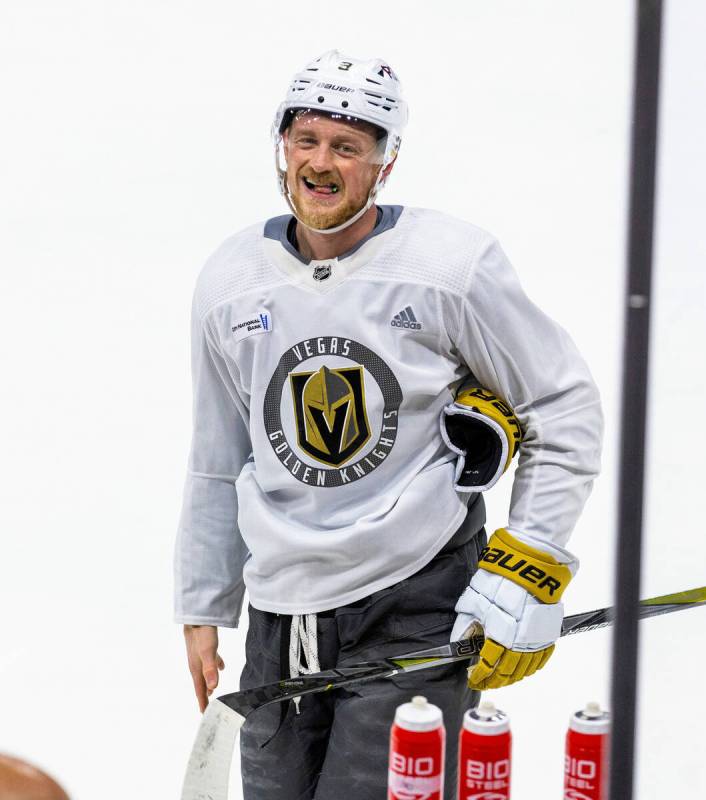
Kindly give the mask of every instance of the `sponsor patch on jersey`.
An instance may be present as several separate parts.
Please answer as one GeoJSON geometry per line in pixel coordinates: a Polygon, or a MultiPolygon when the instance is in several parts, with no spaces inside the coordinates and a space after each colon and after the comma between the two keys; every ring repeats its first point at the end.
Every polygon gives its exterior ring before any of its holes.
{"type": "Polygon", "coordinates": [[[329,488],[346,485],[369,475],[387,458],[397,439],[398,413],[403,397],[399,383],[388,365],[374,352],[360,343],[344,337],[323,336],[303,340],[289,348],[281,357],[266,390],[263,409],[263,420],[270,443],[277,458],[294,478],[307,485],[329,488]]]}
{"type": "Polygon", "coordinates": [[[264,311],[258,311],[244,317],[238,321],[232,324],[231,328],[235,341],[240,341],[252,335],[270,332],[272,330],[271,317],[269,313],[264,311]]]}

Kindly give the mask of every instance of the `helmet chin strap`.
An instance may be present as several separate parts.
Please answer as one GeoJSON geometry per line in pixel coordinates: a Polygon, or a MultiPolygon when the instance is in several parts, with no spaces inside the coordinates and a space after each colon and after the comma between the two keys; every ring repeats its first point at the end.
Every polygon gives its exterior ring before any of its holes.
{"type": "Polygon", "coordinates": [[[313,232],[320,234],[333,234],[345,229],[354,223],[366,213],[373,203],[375,198],[375,193],[371,192],[365,205],[357,212],[347,220],[336,226],[329,228],[316,228],[304,222],[298,214],[294,205],[289,198],[289,194],[287,194],[288,203],[293,214],[299,223],[313,232]]]}
{"type": "Polygon", "coordinates": [[[338,233],[359,220],[374,202],[387,177],[385,173],[386,163],[382,163],[365,205],[349,219],[332,228],[315,228],[305,222],[299,215],[287,182],[287,171],[280,166],[279,159],[279,141],[275,146],[275,165],[279,179],[279,188],[296,220],[308,230],[323,234],[338,233]]]}
{"type": "Polygon", "coordinates": [[[363,207],[346,221],[334,227],[322,229],[313,227],[302,220],[299,216],[291,194],[286,183],[286,176],[282,176],[283,193],[290,208],[297,221],[309,230],[321,234],[333,234],[345,229],[354,223],[364,215],[372,205],[382,184],[381,177],[384,171],[385,165],[380,166],[380,170],[374,184],[369,193],[368,198],[363,207]]]}

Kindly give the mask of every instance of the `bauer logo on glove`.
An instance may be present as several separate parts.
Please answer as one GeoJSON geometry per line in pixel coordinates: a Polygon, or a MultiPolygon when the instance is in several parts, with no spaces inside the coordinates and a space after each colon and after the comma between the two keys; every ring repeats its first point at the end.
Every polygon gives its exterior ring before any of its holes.
{"type": "Polygon", "coordinates": [[[457,460],[454,487],[462,492],[482,492],[492,487],[507,469],[518,450],[522,437],[521,428],[512,408],[501,398],[479,385],[474,377],[460,386],[455,401],[443,408],[440,421],[442,437],[448,448],[458,456],[457,460]]]}
{"type": "Polygon", "coordinates": [[[551,556],[513,538],[507,531],[500,529],[495,533],[490,542],[480,553],[479,566],[488,571],[510,579],[530,592],[540,600],[546,603],[558,602],[571,577],[569,566],[557,562],[551,556]]]}

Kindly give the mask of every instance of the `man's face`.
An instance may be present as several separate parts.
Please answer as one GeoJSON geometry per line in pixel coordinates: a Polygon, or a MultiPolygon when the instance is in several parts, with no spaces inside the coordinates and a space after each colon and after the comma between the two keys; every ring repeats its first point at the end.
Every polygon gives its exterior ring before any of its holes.
{"type": "Polygon", "coordinates": [[[321,230],[337,226],[348,220],[365,205],[380,168],[380,163],[374,163],[377,145],[373,127],[365,123],[338,120],[313,112],[307,112],[296,117],[283,135],[287,162],[287,182],[298,217],[309,227],[321,230]]]}

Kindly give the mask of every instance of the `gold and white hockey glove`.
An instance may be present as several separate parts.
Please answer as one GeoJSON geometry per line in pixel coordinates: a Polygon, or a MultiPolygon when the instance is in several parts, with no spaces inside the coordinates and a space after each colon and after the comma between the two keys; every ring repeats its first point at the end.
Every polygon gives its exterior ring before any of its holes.
{"type": "Polygon", "coordinates": [[[491,488],[507,469],[518,450],[522,436],[521,428],[512,408],[502,399],[480,385],[473,379],[461,385],[454,402],[447,405],[442,411],[440,423],[442,436],[447,447],[457,455],[454,487],[461,492],[480,492],[491,488]]]}
{"type": "Polygon", "coordinates": [[[532,674],[543,667],[553,651],[555,641],[560,635],[563,617],[563,605],[560,601],[563,592],[578,567],[577,561],[562,563],[552,555],[520,541],[504,529],[498,529],[480,555],[479,568],[455,608],[458,614],[451,636],[451,642],[466,637],[474,625],[481,624],[486,639],[477,664],[469,669],[469,687],[478,690],[503,687],[532,674]]]}

